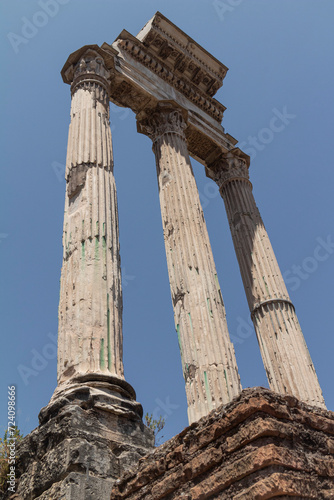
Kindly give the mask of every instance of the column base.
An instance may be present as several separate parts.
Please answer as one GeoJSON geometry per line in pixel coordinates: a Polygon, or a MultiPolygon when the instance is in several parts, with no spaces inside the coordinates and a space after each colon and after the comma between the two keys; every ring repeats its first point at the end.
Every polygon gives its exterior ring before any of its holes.
{"type": "Polygon", "coordinates": [[[76,404],[85,409],[93,408],[105,411],[113,414],[135,419],[141,419],[143,415],[142,405],[136,401],[136,393],[130,384],[123,379],[113,375],[95,374],[90,374],[79,375],[57,386],[53,395],[49,403],[46,407],[42,408],[39,414],[39,423],[43,424],[56,415],[63,406],[69,404],[76,404]]]}
{"type": "Polygon", "coordinates": [[[154,435],[142,422],[142,407],[135,399],[135,393],[132,387],[122,379],[103,375],[84,375],[58,387],[47,406],[42,409],[39,415],[40,425],[22,440],[17,449],[18,457],[16,470],[17,482],[16,494],[8,495],[3,498],[26,500],[34,499],[43,500],[89,500],[94,499],[109,500],[113,484],[123,472],[127,471],[154,447],[154,435]]]}

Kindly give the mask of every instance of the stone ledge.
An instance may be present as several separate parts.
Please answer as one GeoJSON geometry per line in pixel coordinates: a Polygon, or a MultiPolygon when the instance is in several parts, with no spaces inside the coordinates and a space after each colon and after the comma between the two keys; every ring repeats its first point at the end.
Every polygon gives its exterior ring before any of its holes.
{"type": "Polygon", "coordinates": [[[245,389],[233,402],[213,411],[158,448],[149,456],[141,458],[136,469],[123,475],[115,484],[110,500],[136,500],[183,499],[193,500],[216,499],[267,499],[276,497],[329,499],[334,497],[334,413],[307,405],[290,396],[283,396],[262,388],[245,389]]]}
{"type": "Polygon", "coordinates": [[[111,412],[93,404],[95,400],[90,401],[93,405],[80,404],[61,400],[59,405],[51,405],[49,416],[47,408],[43,414],[43,423],[23,439],[17,447],[17,487],[15,495],[10,496],[8,492],[3,496],[4,499],[19,500],[53,500],[66,499],[77,500],[108,499],[114,482],[122,473],[130,468],[153,447],[153,434],[143,423],[136,412],[111,412]]]}

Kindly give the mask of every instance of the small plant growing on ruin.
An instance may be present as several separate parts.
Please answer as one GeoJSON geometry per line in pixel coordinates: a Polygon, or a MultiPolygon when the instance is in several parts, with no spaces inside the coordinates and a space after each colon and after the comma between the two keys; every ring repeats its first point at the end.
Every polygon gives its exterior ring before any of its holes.
{"type": "Polygon", "coordinates": [[[145,424],[148,428],[152,430],[154,435],[155,441],[154,445],[157,446],[159,445],[161,441],[164,436],[159,436],[157,439],[157,434],[162,431],[165,425],[165,420],[161,415],[158,420],[153,418],[153,414],[150,414],[150,416],[147,412],[144,417],[145,424]]]}

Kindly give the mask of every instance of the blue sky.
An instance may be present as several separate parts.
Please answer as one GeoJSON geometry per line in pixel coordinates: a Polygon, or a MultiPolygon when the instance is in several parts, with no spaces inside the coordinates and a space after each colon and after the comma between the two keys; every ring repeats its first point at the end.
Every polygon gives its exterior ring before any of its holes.
{"type": "MultiPolygon", "coordinates": [[[[39,409],[48,403],[56,384],[55,344],[62,249],[61,243],[65,186],[63,171],[65,162],[70,108],[70,88],[61,81],[60,71],[69,54],[86,44],[112,43],[124,28],[135,36],[158,9],[230,69],[216,97],[227,107],[223,123],[226,131],[238,139],[241,147],[252,156],[250,174],[255,196],[294,304],[315,366],[328,408],[334,410],[333,371],[333,290],[334,252],[332,143],[333,139],[333,2],[329,0],[251,0],[119,1],[57,0],[52,14],[40,15],[44,1],[5,0],[1,6],[1,41],[2,149],[0,242],[1,284],[0,425],[3,430],[7,425],[7,385],[17,384],[18,425],[25,435],[36,426],[39,409]],[[272,126],[274,117],[283,114],[285,118],[279,131],[272,126]]],[[[165,439],[175,435],[187,425],[186,401],[168,280],[154,160],[150,139],[136,132],[135,118],[132,111],[111,107],[116,181],[118,193],[124,300],[124,359],[126,380],[133,385],[145,412],[166,416],[165,439]]],[[[243,387],[268,386],[254,331],[249,322],[249,313],[222,201],[213,183],[205,177],[204,167],[192,161],[204,210],[226,308],[228,325],[234,344],[243,387]]]]}

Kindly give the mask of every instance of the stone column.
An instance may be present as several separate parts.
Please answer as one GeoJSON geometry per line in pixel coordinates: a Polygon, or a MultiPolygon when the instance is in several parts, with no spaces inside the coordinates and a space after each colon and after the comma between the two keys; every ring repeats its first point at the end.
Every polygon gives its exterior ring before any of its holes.
{"type": "Polygon", "coordinates": [[[235,249],[252,319],[254,324],[266,372],[271,389],[279,393],[291,394],[308,404],[325,407],[324,401],[315,370],[311,359],[292,303],[289,296],[267,233],[254,199],[248,171],[247,156],[236,147],[232,152],[225,153],[207,168],[207,175],[216,181],[224,200],[235,249]]]}
{"type": "Polygon", "coordinates": [[[155,154],[164,237],[176,329],[179,343],[188,404],[188,415],[190,423],[194,422],[222,403],[229,403],[241,390],[234,350],[228,332],[223,301],[201,204],[188,153],[184,130],[186,126],[185,115],[180,108],[169,102],[162,102],[155,111],[138,116],[138,131],[149,136],[153,141],[153,150],[155,154]]]}
{"type": "Polygon", "coordinates": [[[66,171],[66,193],[63,240],[64,248],[59,308],[58,363],[58,385],[48,405],[41,409],[39,416],[39,426],[25,437],[19,450],[17,471],[19,479],[17,493],[19,498],[36,498],[54,500],[61,498],[75,500],[110,499],[112,486],[122,473],[133,467],[154,447],[154,433],[142,423],[143,410],[132,387],[124,380],[122,356],[122,301],[116,190],[113,172],[113,162],[109,114],[110,73],[113,69],[113,61],[96,45],[82,48],[70,55],[62,71],[64,81],[71,84],[72,100],[66,171]]]}
{"type": "Polygon", "coordinates": [[[62,266],[59,311],[58,360],[58,385],[78,376],[84,376],[87,380],[90,374],[103,374],[123,378],[122,343],[122,299],[116,188],[113,172],[113,157],[109,115],[109,80],[110,74],[98,53],[91,50],[75,65],[70,68],[72,83],[71,87],[72,99],[66,167],[66,194],[63,239],[63,262],[62,266]]]}

